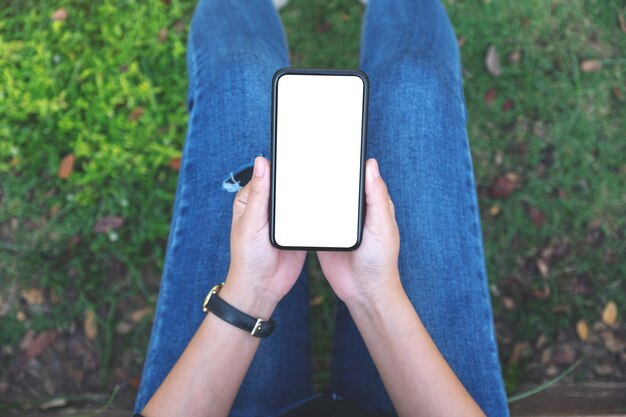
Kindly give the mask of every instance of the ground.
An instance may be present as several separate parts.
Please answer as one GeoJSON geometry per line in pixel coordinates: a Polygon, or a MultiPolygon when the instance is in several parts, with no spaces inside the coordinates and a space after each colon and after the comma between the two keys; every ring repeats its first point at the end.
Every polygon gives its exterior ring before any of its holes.
{"type": "MultiPolygon", "coordinates": [[[[187,117],[185,106],[186,81],[185,45],[193,1],[149,0],[141,2],[26,1],[4,1],[0,17],[0,411],[91,403],[132,404],[139,380],[158,289],[187,117]]],[[[626,97],[626,4],[621,0],[444,0],[461,45],[470,136],[500,354],[508,395],[567,374],[569,382],[626,380],[626,328],[623,323],[626,271],[624,238],[626,97]]],[[[350,68],[358,67],[358,45],[364,7],[357,0],[291,1],[280,13],[287,30],[292,66],[350,68]]],[[[320,390],[328,383],[334,303],[314,257],[310,258],[314,341],[315,385],[320,390]]]]}

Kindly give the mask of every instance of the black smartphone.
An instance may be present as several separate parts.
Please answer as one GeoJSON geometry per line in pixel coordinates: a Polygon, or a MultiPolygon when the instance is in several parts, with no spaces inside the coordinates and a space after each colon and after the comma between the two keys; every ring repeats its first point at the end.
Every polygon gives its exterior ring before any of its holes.
{"type": "Polygon", "coordinates": [[[270,241],[276,248],[302,250],[355,250],[361,243],[365,211],[364,185],[369,81],[366,73],[357,69],[288,68],[280,68],[273,76],[271,107],[271,184],[270,207],[270,241]]]}

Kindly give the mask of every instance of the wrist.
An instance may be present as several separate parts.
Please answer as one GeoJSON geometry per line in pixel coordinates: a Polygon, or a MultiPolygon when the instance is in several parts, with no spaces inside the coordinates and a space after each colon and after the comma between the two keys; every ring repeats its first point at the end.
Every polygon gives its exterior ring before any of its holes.
{"type": "Polygon", "coordinates": [[[407,297],[399,277],[399,273],[394,273],[394,277],[385,284],[373,291],[360,293],[344,301],[350,312],[354,314],[360,314],[365,312],[371,314],[386,308],[392,303],[396,303],[400,300],[407,297]]]}
{"type": "Polygon", "coordinates": [[[251,316],[266,320],[270,318],[277,305],[280,300],[276,295],[267,290],[250,285],[243,285],[236,279],[229,275],[225,281],[223,286],[218,295],[225,301],[237,309],[251,316]]]}

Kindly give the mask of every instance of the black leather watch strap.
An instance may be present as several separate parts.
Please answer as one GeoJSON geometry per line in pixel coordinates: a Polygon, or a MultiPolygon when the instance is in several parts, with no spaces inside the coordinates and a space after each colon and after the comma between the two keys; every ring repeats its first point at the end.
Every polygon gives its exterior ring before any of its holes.
{"type": "Polygon", "coordinates": [[[271,335],[275,327],[275,323],[273,319],[265,320],[251,316],[237,309],[225,301],[217,295],[224,283],[214,286],[205,299],[202,309],[206,312],[210,311],[223,320],[237,327],[249,332],[253,336],[263,338],[271,335]]]}

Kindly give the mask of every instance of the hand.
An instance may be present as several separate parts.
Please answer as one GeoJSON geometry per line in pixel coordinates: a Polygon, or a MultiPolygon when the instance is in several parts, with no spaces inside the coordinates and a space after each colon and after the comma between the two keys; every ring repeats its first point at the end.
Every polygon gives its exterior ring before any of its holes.
{"type": "Polygon", "coordinates": [[[234,199],[230,243],[231,258],[228,274],[223,291],[228,287],[232,293],[242,292],[251,293],[255,296],[269,298],[275,305],[288,293],[295,283],[302,269],[306,255],[306,251],[290,251],[280,250],[272,246],[269,237],[270,164],[266,158],[259,156],[255,160],[254,172],[249,183],[238,191],[234,199]]]}
{"type": "Polygon", "coordinates": [[[366,162],[365,192],[366,196],[366,211],[362,242],[356,250],[347,252],[331,251],[318,251],[317,255],[324,274],[336,294],[342,301],[347,302],[354,297],[374,297],[378,291],[391,289],[396,290],[401,286],[398,268],[398,259],[400,240],[398,227],[395,218],[395,210],[386,185],[379,173],[378,164],[374,158],[370,158],[366,162]]]}

